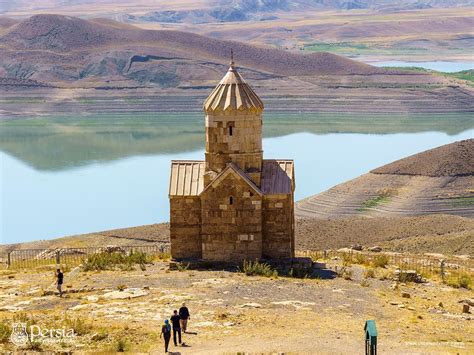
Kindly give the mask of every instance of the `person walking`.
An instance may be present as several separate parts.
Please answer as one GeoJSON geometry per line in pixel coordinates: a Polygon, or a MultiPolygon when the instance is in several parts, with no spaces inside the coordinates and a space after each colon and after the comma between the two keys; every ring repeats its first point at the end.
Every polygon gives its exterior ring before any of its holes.
{"type": "Polygon", "coordinates": [[[168,319],[165,319],[164,324],[162,327],[161,334],[160,332],[160,337],[161,339],[163,335],[165,348],[165,353],[167,353],[171,336],[171,327],[168,319]]]}
{"type": "Polygon", "coordinates": [[[63,293],[62,288],[64,276],[60,269],[57,269],[56,273],[57,279],[57,288],[59,292],[59,295],[61,298],[63,293]]]}
{"type": "Polygon", "coordinates": [[[171,319],[173,331],[173,337],[174,345],[177,346],[178,346],[177,339],[176,335],[178,334],[179,345],[180,343],[181,345],[181,332],[180,321],[180,317],[177,310],[174,310],[173,315],[170,319],[171,319]]]}
{"type": "Polygon", "coordinates": [[[186,333],[188,320],[190,319],[190,314],[188,309],[185,304],[184,302],[179,310],[179,313],[181,325],[181,328],[184,333],[186,333]]]}

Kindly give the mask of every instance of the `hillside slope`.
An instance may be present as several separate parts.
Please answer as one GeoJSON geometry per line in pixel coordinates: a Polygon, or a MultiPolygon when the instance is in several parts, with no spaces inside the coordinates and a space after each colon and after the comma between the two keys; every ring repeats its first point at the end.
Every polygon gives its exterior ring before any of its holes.
{"type": "Polygon", "coordinates": [[[411,175],[416,175],[436,177],[447,176],[474,176],[474,139],[470,139],[457,142],[439,147],[426,151],[411,156],[380,167],[371,171],[371,173],[380,174],[411,175]]]}
{"type": "Polygon", "coordinates": [[[296,206],[296,214],[302,217],[324,218],[331,217],[365,216],[376,217],[425,215],[438,213],[455,215],[474,218],[474,139],[470,139],[443,146],[405,158],[372,171],[355,179],[336,186],[324,192],[298,202],[296,206]]]}
{"type": "Polygon", "coordinates": [[[317,112],[470,112],[474,110],[473,90],[458,80],[430,73],[378,68],[340,56],[323,52],[307,54],[228,40],[221,40],[191,33],[171,30],[147,30],[106,19],[86,20],[62,15],[36,15],[14,24],[10,21],[0,38],[0,91],[3,98],[0,115],[6,117],[40,114],[51,112],[116,112],[119,107],[121,112],[178,111],[199,111],[202,101],[227,70],[231,48],[240,71],[265,101],[269,110],[317,112]]]}
{"type": "MultiPolygon", "coordinates": [[[[112,52],[116,60],[116,71],[109,74],[125,74],[131,70],[131,64],[163,59],[173,60],[188,59],[206,61],[210,60],[214,63],[201,63],[208,66],[228,62],[231,48],[235,51],[235,58],[239,65],[280,75],[350,74],[370,74],[383,73],[384,70],[328,53],[301,54],[265,47],[259,47],[238,42],[219,40],[190,33],[167,30],[144,30],[130,26],[121,28],[111,22],[90,21],[67,16],[53,15],[35,15],[10,28],[9,32],[0,37],[0,45],[6,58],[25,60],[32,55],[41,62],[58,62],[60,58],[68,57],[70,66],[94,65],[93,54],[112,52]],[[119,66],[117,61],[122,61],[119,66]]],[[[80,79],[88,75],[84,72],[80,79]]]]}

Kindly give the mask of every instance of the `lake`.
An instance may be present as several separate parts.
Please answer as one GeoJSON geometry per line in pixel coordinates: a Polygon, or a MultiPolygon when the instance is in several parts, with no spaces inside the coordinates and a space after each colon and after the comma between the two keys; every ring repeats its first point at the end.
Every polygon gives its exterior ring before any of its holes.
{"type": "Polygon", "coordinates": [[[423,62],[417,62],[395,61],[385,61],[381,62],[372,62],[368,64],[380,67],[416,67],[443,72],[457,72],[467,70],[474,69],[474,61],[462,62],[439,61],[423,62]]]}
{"type": "MultiPolygon", "coordinates": [[[[169,217],[168,191],[170,159],[204,159],[204,137],[203,116],[198,113],[177,113],[173,114],[141,114],[122,116],[99,115],[83,117],[63,117],[57,116],[0,122],[0,189],[1,243],[14,243],[168,221],[169,217]]],[[[474,137],[474,114],[426,114],[400,115],[281,113],[267,113],[264,117],[264,158],[289,158],[295,160],[296,184],[295,200],[321,192],[335,185],[356,177],[376,167],[411,154],[455,141],[474,137]]]]}

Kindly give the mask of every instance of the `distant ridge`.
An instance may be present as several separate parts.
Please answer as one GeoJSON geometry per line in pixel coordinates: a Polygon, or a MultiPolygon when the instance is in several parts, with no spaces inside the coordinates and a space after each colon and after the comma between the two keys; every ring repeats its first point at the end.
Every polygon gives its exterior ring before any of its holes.
{"type": "Polygon", "coordinates": [[[73,17],[58,15],[35,15],[23,21],[0,37],[0,43],[14,50],[38,50],[60,52],[84,50],[96,52],[102,48],[120,50],[140,46],[152,47],[164,52],[170,57],[228,61],[229,49],[234,48],[236,61],[238,65],[283,75],[342,74],[369,74],[382,73],[387,70],[377,68],[342,57],[327,53],[319,53],[303,54],[266,47],[252,45],[239,42],[213,39],[208,37],[179,31],[163,30],[144,30],[109,21],[97,20],[85,20],[73,17]]]}
{"type": "Polygon", "coordinates": [[[474,139],[469,139],[445,145],[413,155],[391,163],[371,171],[371,173],[380,174],[413,175],[418,175],[435,177],[446,176],[470,176],[474,175],[474,139]]]}
{"type": "Polygon", "coordinates": [[[5,28],[11,27],[12,26],[19,22],[18,20],[7,17],[0,17],[0,29],[5,28]]]}

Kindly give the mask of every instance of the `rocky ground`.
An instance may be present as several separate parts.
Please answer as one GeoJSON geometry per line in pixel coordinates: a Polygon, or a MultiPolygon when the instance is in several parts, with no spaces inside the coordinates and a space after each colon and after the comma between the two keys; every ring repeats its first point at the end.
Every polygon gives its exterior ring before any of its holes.
{"type": "MultiPolygon", "coordinates": [[[[428,353],[453,353],[468,354],[474,351],[472,314],[462,313],[462,301],[473,297],[472,291],[452,288],[433,281],[423,284],[398,284],[390,279],[391,269],[376,268],[373,275],[367,277],[366,266],[351,265],[343,277],[303,279],[284,277],[268,278],[227,271],[198,271],[194,270],[170,271],[167,263],[158,260],[144,270],[84,272],[79,269],[68,270],[65,276],[66,295],[62,299],[52,293],[53,270],[46,268],[22,271],[3,271],[0,275],[0,314],[2,329],[7,329],[14,319],[26,321],[43,327],[68,328],[73,327],[79,335],[70,343],[64,342],[48,345],[33,345],[40,349],[99,351],[116,351],[122,344],[128,351],[162,353],[163,345],[159,338],[160,324],[184,301],[191,311],[190,333],[184,335],[185,347],[170,347],[175,354],[204,354],[245,352],[262,353],[278,352],[331,354],[350,353],[364,353],[364,321],[375,318],[379,333],[379,351],[385,354],[428,353]]],[[[15,350],[4,335],[0,351],[15,350]]],[[[327,265],[332,269],[341,268],[341,260],[330,260],[327,265]]],[[[331,270],[325,275],[336,275],[331,270]]]]}

